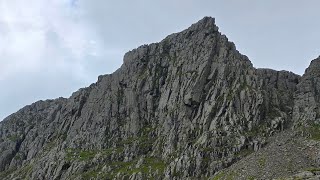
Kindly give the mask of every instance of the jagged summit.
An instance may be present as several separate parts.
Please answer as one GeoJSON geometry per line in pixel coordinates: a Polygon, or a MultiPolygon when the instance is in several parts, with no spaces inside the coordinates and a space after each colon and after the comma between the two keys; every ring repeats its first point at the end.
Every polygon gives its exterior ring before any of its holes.
{"type": "MultiPolygon", "coordinates": [[[[205,51],[212,53],[205,55],[208,56],[221,56],[214,59],[217,61],[222,61],[231,60],[244,61],[251,66],[253,66],[247,56],[241,54],[236,48],[235,44],[229,41],[227,37],[218,31],[219,27],[215,25],[215,19],[211,17],[205,17],[198,22],[193,24],[188,28],[180,32],[171,34],[158,43],[154,43],[147,45],[143,45],[126,53],[124,56],[124,63],[122,67],[126,71],[130,71],[132,70],[128,67],[135,63],[137,67],[142,64],[145,64],[148,59],[147,57],[151,55],[158,54],[163,57],[157,60],[161,61],[168,55],[172,57],[176,56],[176,53],[182,51],[186,51],[186,46],[191,52],[195,48],[190,46],[202,46],[206,48],[205,51]],[[229,50],[233,56],[237,56],[231,58],[227,57],[229,50]]],[[[193,58],[191,61],[189,56],[188,58],[184,58],[184,60],[189,60],[185,63],[190,63],[196,60],[204,60],[200,58],[193,58]]],[[[192,53],[187,51],[185,55],[186,55],[192,53]]],[[[204,57],[207,59],[210,57],[204,57]]]]}
{"type": "Polygon", "coordinates": [[[193,24],[188,30],[195,29],[208,29],[206,30],[212,29],[216,31],[218,31],[218,28],[215,23],[215,19],[211,17],[205,16],[207,17],[205,17],[197,22],[198,23],[193,24]]]}
{"type": "Polygon", "coordinates": [[[305,74],[316,74],[320,75],[320,55],[319,57],[311,61],[311,62],[308,68],[306,69],[305,74]]]}
{"type": "MultiPolygon", "coordinates": [[[[302,101],[310,95],[304,96],[305,91],[299,91],[299,84],[304,84],[304,78],[289,72],[254,68],[248,58],[237,51],[234,44],[228,41],[227,37],[219,32],[213,18],[205,17],[184,31],[170,35],[160,42],[142,46],[125,54],[123,66],[115,72],[109,75],[100,76],[97,82],[72,94],[70,98],[38,102],[19,111],[0,123],[0,179],[148,179],[201,179],[213,177],[216,173],[239,161],[247,155],[264,147],[272,136],[292,127],[299,114],[307,113],[304,117],[315,117],[313,111],[307,111],[302,101]]],[[[289,175],[288,170],[276,169],[289,175]]],[[[313,101],[317,103],[320,99],[314,98],[313,101]]]]}
{"type": "Polygon", "coordinates": [[[152,49],[156,48],[160,46],[164,47],[161,51],[165,51],[166,50],[174,43],[181,43],[181,40],[184,41],[194,38],[199,35],[206,36],[216,34],[221,34],[218,32],[218,28],[215,24],[215,19],[211,17],[204,17],[204,18],[193,24],[188,28],[187,29],[177,33],[174,33],[168,36],[158,43],[153,43],[149,45],[143,45],[126,53],[124,56],[124,62],[125,64],[128,59],[135,59],[130,57],[133,54],[140,54],[140,55],[149,48],[152,49]]]}

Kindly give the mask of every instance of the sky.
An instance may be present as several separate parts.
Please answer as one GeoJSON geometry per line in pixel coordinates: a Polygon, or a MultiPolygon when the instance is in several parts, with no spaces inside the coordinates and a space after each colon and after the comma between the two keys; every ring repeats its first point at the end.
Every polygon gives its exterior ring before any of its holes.
{"type": "Polygon", "coordinates": [[[10,114],[15,112],[24,106],[39,100],[51,99],[59,97],[68,97],[79,88],[88,86],[96,81],[99,75],[112,73],[121,66],[124,53],[141,45],[160,41],[168,35],[185,29],[205,16],[210,16],[215,18],[221,32],[236,44],[238,50],[249,57],[255,67],[290,71],[302,75],[312,59],[317,58],[320,54],[320,25],[319,0],[310,0],[306,1],[298,0],[201,0],[137,0],[133,1],[125,0],[29,0],[0,0],[0,121],[10,114]]]}

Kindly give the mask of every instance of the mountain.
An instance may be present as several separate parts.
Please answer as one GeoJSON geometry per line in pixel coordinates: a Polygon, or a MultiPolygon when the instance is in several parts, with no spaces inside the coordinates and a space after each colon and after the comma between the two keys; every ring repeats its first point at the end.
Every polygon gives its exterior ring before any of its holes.
{"type": "Polygon", "coordinates": [[[320,58],[313,60],[310,66],[302,77],[291,72],[266,69],[256,69],[245,55],[240,54],[233,43],[228,41],[227,37],[219,32],[213,18],[205,17],[184,31],[170,35],[160,42],[148,45],[144,45],[125,54],[123,64],[118,70],[111,74],[100,76],[97,82],[72,94],[70,98],[60,98],[53,100],[39,101],[23,108],[0,123],[0,179],[38,179],[42,180],[75,179],[251,179],[256,179],[308,176],[316,177],[320,163],[318,154],[320,149],[320,132],[318,103],[320,102],[320,58]],[[286,152],[297,158],[287,162],[286,152]]]}

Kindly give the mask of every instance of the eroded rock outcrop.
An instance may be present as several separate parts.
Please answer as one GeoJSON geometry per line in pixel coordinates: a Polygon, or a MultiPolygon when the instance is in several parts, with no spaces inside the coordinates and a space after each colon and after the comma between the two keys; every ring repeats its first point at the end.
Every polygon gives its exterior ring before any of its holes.
{"type": "MultiPolygon", "coordinates": [[[[206,17],[182,32],[170,35],[161,42],[142,46],[127,53],[124,57],[124,64],[113,74],[100,76],[97,82],[76,92],[69,98],[38,102],[24,108],[0,122],[0,170],[2,179],[152,179],[167,179],[206,178],[211,177],[220,170],[236,162],[246,155],[263,147],[267,138],[278,132],[291,127],[293,116],[297,116],[300,105],[311,105],[295,102],[302,101],[307,95],[304,91],[311,91],[317,96],[313,89],[305,90],[301,83],[314,84],[315,81],[305,82],[307,78],[289,72],[254,68],[248,58],[237,51],[234,44],[219,32],[213,18],[206,17]],[[297,89],[300,93],[294,94],[297,89]]],[[[306,70],[312,74],[318,71],[312,69],[306,70]]]]}
{"type": "Polygon", "coordinates": [[[320,112],[319,108],[320,98],[320,57],[311,62],[310,66],[306,69],[305,73],[302,77],[300,82],[297,87],[297,91],[295,96],[294,119],[298,126],[299,125],[307,123],[310,124],[316,123],[320,123],[320,112]]]}

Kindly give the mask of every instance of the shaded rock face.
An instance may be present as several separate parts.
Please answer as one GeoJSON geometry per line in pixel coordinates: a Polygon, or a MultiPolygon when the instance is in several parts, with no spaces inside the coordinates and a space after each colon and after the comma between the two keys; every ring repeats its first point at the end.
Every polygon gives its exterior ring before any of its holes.
{"type": "Polygon", "coordinates": [[[295,95],[294,118],[296,125],[299,126],[304,125],[305,123],[309,124],[313,124],[314,123],[319,124],[320,122],[320,111],[319,107],[320,99],[320,57],[311,62],[310,66],[306,69],[305,73],[302,77],[300,82],[297,87],[297,91],[295,95]]]}
{"type": "Polygon", "coordinates": [[[76,92],[68,99],[61,98],[48,101],[40,101],[26,107],[6,118],[0,125],[0,178],[5,179],[171,179],[205,178],[213,176],[216,172],[236,162],[249,153],[258,150],[264,146],[267,138],[278,132],[291,127],[295,119],[304,119],[309,116],[312,121],[317,120],[318,80],[313,78],[319,71],[318,60],[313,62],[302,78],[290,72],[254,68],[246,56],[240,54],[226,36],[221,34],[212,18],[206,17],[186,30],[169,36],[159,43],[142,46],[125,54],[123,66],[112,74],[100,76],[97,82],[76,92]]]}

